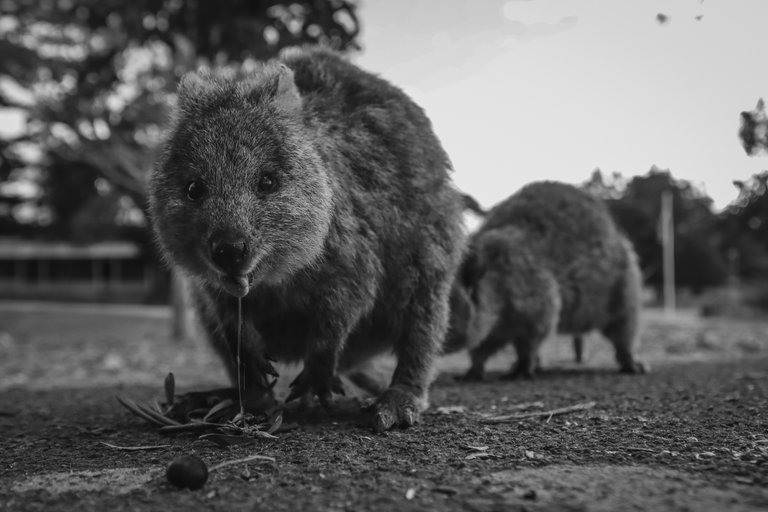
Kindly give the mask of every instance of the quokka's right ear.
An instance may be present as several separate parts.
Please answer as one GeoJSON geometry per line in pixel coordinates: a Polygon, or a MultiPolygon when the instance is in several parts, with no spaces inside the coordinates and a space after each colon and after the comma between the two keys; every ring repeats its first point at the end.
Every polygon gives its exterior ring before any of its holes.
{"type": "Polygon", "coordinates": [[[276,88],[274,94],[274,102],[278,109],[288,112],[301,109],[302,100],[295,83],[294,71],[284,64],[279,64],[276,88]]]}
{"type": "Polygon", "coordinates": [[[293,70],[284,64],[272,61],[265,63],[260,73],[251,75],[240,83],[241,94],[252,102],[262,104],[271,103],[279,111],[290,113],[300,110],[302,105],[302,100],[295,82],[293,70]]]}

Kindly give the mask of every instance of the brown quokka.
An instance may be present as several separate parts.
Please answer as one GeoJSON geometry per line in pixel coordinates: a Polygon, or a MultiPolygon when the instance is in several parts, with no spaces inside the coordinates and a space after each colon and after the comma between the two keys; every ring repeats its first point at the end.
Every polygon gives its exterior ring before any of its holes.
{"type": "Polygon", "coordinates": [[[468,250],[453,286],[451,300],[451,325],[444,349],[449,352],[466,347],[470,349],[471,366],[464,378],[468,380],[482,380],[486,360],[509,342],[515,346],[518,359],[506,377],[532,376],[537,368],[539,347],[543,340],[556,333],[569,334],[578,337],[597,328],[613,345],[621,371],[631,373],[645,372],[645,367],[634,359],[633,350],[637,337],[640,306],[641,278],[636,256],[630,242],[619,232],[603,202],[572,186],[553,182],[536,182],[526,186],[491,210],[478,230],[470,237],[468,250]]]}
{"type": "Polygon", "coordinates": [[[190,278],[196,307],[206,333],[236,382],[238,299],[242,299],[244,350],[242,366],[247,395],[262,392],[275,372],[269,360],[304,361],[303,370],[292,384],[289,398],[317,396],[323,404],[341,390],[338,375],[384,351],[392,350],[399,360],[390,385],[371,408],[373,426],[377,431],[414,424],[427,404],[428,388],[447,328],[450,287],[462,254],[461,197],[449,178],[450,162],[423,111],[396,87],[325,49],[293,49],[248,75],[201,71],[185,75],[180,82],[175,117],[163,154],[152,172],[150,186],[151,221],[166,259],[190,278]]]}

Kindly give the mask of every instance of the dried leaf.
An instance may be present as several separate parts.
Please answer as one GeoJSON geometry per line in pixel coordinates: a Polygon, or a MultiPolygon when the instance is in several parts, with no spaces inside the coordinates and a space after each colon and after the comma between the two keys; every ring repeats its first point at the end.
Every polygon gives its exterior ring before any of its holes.
{"type": "Polygon", "coordinates": [[[164,410],[157,399],[158,398],[153,398],[152,403],[151,403],[156,413],[165,414],[164,410]]]}
{"type": "Polygon", "coordinates": [[[214,417],[219,413],[229,408],[236,406],[235,402],[230,399],[226,399],[221,401],[212,407],[210,409],[203,418],[203,421],[209,422],[214,417]]]}
{"type": "Polygon", "coordinates": [[[174,425],[165,425],[158,430],[162,434],[172,434],[186,432],[197,432],[207,430],[213,430],[221,428],[225,425],[224,424],[195,421],[184,424],[174,425]]]}
{"type": "Polygon", "coordinates": [[[167,423],[160,421],[153,416],[147,413],[139,407],[137,403],[130,399],[117,395],[116,398],[118,402],[135,415],[140,417],[146,420],[151,423],[158,425],[166,425],[167,423]]]}
{"type": "Polygon", "coordinates": [[[135,403],[135,405],[145,413],[150,416],[154,418],[158,424],[173,425],[180,425],[182,424],[162,414],[156,412],[144,404],[140,403],[135,403]]]}
{"type": "Polygon", "coordinates": [[[277,437],[273,435],[266,431],[261,430],[257,430],[252,432],[248,432],[248,436],[254,438],[275,439],[277,439],[277,437]]]}
{"type": "Polygon", "coordinates": [[[283,420],[282,414],[278,414],[275,418],[272,424],[268,430],[267,431],[268,434],[272,434],[278,430],[281,427],[283,420]]]}

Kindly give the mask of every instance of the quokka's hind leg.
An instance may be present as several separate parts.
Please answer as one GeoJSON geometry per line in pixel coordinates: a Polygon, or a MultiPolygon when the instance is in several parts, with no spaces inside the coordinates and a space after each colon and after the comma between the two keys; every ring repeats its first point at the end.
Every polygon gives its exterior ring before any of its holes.
{"type": "Polygon", "coordinates": [[[540,366],[539,349],[545,339],[554,336],[557,330],[561,308],[561,301],[556,281],[548,274],[536,275],[536,280],[530,279],[530,283],[536,285],[530,294],[522,297],[514,307],[516,314],[514,323],[510,324],[510,329],[513,334],[513,343],[517,352],[517,361],[503,379],[532,378],[540,366]]]}
{"type": "Polygon", "coordinates": [[[610,340],[614,347],[616,358],[621,372],[633,374],[642,373],[646,373],[647,369],[643,363],[636,360],[633,352],[637,333],[637,320],[624,317],[615,320],[603,329],[604,336],[610,340]]]}
{"type": "Polygon", "coordinates": [[[492,356],[502,348],[509,342],[509,338],[504,337],[496,333],[491,333],[476,347],[470,351],[471,367],[460,379],[466,381],[479,381],[483,380],[485,363],[492,356]]]}
{"type": "Polygon", "coordinates": [[[583,345],[584,341],[582,335],[575,335],[573,338],[573,343],[575,359],[575,363],[581,364],[583,361],[583,345]]]}
{"type": "Polygon", "coordinates": [[[614,346],[616,358],[621,372],[634,374],[647,372],[647,366],[635,359],[634,352],[639,335],[639,321],[641,306],[641,293],[642,279],[636,258],[627,240],[624,244],[627,255],[627,267],[622,277],[617,281],[613,296],[611,320],[602,330],[603,334],[614,346]]]}
{"type": "Polygon", "coordinates": [[[543,342],[549,335],[549,333],[537,333],[531,338],[515,338],[514,343],[517,354],[517,359],[509,372],[501,377],[505,380],[514,380],[520,378],[530,379],[534,377],[541,366],[539,352],[540,347],[543,342]]]}

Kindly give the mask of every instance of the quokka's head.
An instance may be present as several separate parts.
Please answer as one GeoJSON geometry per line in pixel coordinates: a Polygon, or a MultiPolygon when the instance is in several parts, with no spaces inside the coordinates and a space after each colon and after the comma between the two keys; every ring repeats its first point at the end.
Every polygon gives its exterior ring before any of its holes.
{"type": "Polygon", "coordinates": [[[305,127],[302,98],[295,84],[293,72],[282,64],[268,63],[251,74],[237,76],[203,70],[186,74],[180,82],[174,120],[162,153],[151,174],[150,185],[150,211],[153,229],[167,260],[193,278],[211,286],[219,286],[232,295],[242,298],[258,283],[278,283],[315,262],[321,257],[332,214],[332,196],[330,179],[314,146],[312,135],[305,127]]]}

